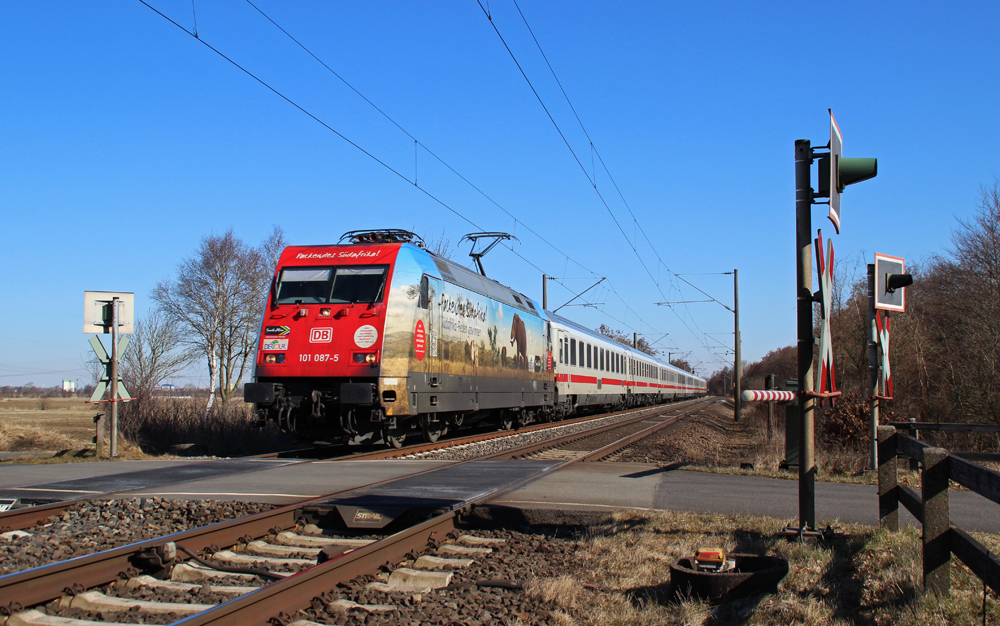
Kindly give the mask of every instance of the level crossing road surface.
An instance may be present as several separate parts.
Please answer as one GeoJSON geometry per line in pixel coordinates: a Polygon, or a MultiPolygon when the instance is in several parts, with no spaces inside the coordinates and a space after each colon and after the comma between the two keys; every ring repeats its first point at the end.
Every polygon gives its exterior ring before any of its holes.
{"type": "MultiPolygon", "coordinates": [[[[448,461],[408,460],[376,461],[334,461],[232,460],[131,461],[52,465],[6,465],[0,475],[0,498],[88,497],[126,487],[128,496],[191,499],[241,500],[285,504],[451,465],[448,461]]],[[[769,516],[794,523],[798,517],[798,482],[790,480],[665,468],[651,464],[598,462],[578,464],[547,475],[492,502],[511,508],[599,513],[623,508],[769,516]]],[[[818,527],[840,523],[878,525],[878,499],[875,485],[816,482],[816,515],[818,527]]],[[[973,492],[951,490],[950,497],[952,523],[967,530],[1000,533],[999,506],[973,492]]],[[[916,520],[900,505],[900,522],[916,525],[916,520]]],[[[497,464],[496,472],[503,473],[503,464],[497,464]]]]}

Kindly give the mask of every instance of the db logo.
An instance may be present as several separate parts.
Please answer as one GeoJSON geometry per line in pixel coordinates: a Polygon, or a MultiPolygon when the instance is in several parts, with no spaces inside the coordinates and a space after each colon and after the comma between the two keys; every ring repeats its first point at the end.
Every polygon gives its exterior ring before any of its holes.
{"type": "Polygon", "coordinates": [[[309,341],[312,343],[328,343],[332,341],[332,328],[326,327],[328,328],[312,328],[309,341]]]}

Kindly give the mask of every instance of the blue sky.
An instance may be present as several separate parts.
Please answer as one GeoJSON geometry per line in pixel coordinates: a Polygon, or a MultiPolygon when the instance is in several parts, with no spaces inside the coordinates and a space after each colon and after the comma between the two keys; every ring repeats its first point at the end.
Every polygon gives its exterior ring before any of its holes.
{"type": "MultiPolygon", "coordinates": [[[[0,385],[87,380],[81,303],[84,290],[133,291],[140,314],[150,306],[149,292],[195,250],[201,237],[229,230],[255,244],[277,223],[294,244],[334,243],[347,230],[390,226],[452,241],[475,229],[441,203],[487,230],[513,232],[522,242],[485,257],[488,275],[540,300],[541,270],[564,279],[549,286],[550,309],[567,300],[594,275],[608,278],[585,297],[595,307],[566,307],[560,312],[584,324],[644,333],[666,350],[685,353],[707,375],[730,357],[715,345],[732,345],[732,314],[714,302],[657,308],[654,302],[705,299],[672,275],[739,271],[743,357],[750,361],[795,340],[794,140],[828,141],[828,107],[842,126],[846,156],[879,158],[879,177],[848,189],[843,198],[842,233],[835,237],[824,206],[813,211],[813,226],[831,238],[847,273],[861,273],[876,251],[918,262],[947,251],[956,221],[974,213],[980,187],[1000,175],[996,156],[1000,4],[994,1],[955,3],[808,3],[520,2],[520,7],[590,136],[584,135],[511,0],[482,2],[558,126],[557,131],[477,2],[254,3],[409,133],[405,134],[242,0],[186,0],[149,0],[151,5],[191,32],[197,20],[199,41],[137,1],[4,3],[0,8],[5,31],[0,41],[0,203],[7,234],[0,256],[10,273],[0,385]],[[200,43],[208,43],[383,163],[360,151],[200,43]],[[486,195],[480,194],[429,155],[429,149],[486,195]]],[[[683,276],[732,307],[732,276],[683,276]]],[[[197,367],[177,382],[207,383],[197,367]]],[[[453,257],[467,259],[463,243],[453,257]]]]}

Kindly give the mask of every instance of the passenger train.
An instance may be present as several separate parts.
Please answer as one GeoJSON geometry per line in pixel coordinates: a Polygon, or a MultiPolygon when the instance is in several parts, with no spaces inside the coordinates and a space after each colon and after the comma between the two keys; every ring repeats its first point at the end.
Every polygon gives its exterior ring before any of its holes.
{"type": "Polygon", "coordinates": [[[262,320],[253,382],[244,386],[244,399],[254,404],[260,423],[275,421],[282,430],[305,436],[335,436],[358,443],[381,441],[399,448],[418,429],[429,442],[461,424],[486,419],[505,429],[535,421],[552,421],[590,409],[634,407],[707,394],[706,381],[656,358],[601,335],[543,308],[523,294],[426,250],[419,237],[402,229],[347,232],[337,245],[287,247],[280,256],[262,320]]]}

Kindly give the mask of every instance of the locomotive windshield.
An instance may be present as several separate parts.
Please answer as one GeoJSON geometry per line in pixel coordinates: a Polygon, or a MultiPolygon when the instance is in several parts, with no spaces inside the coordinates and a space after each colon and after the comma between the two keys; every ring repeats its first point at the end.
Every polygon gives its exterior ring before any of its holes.
{"type": "Polygon", "coordinates": [[[382,302],[388,266],[371,266],[287,268],[282,270],[278,285],[276,303],[281,304],[369,303],[382,302]]]}

